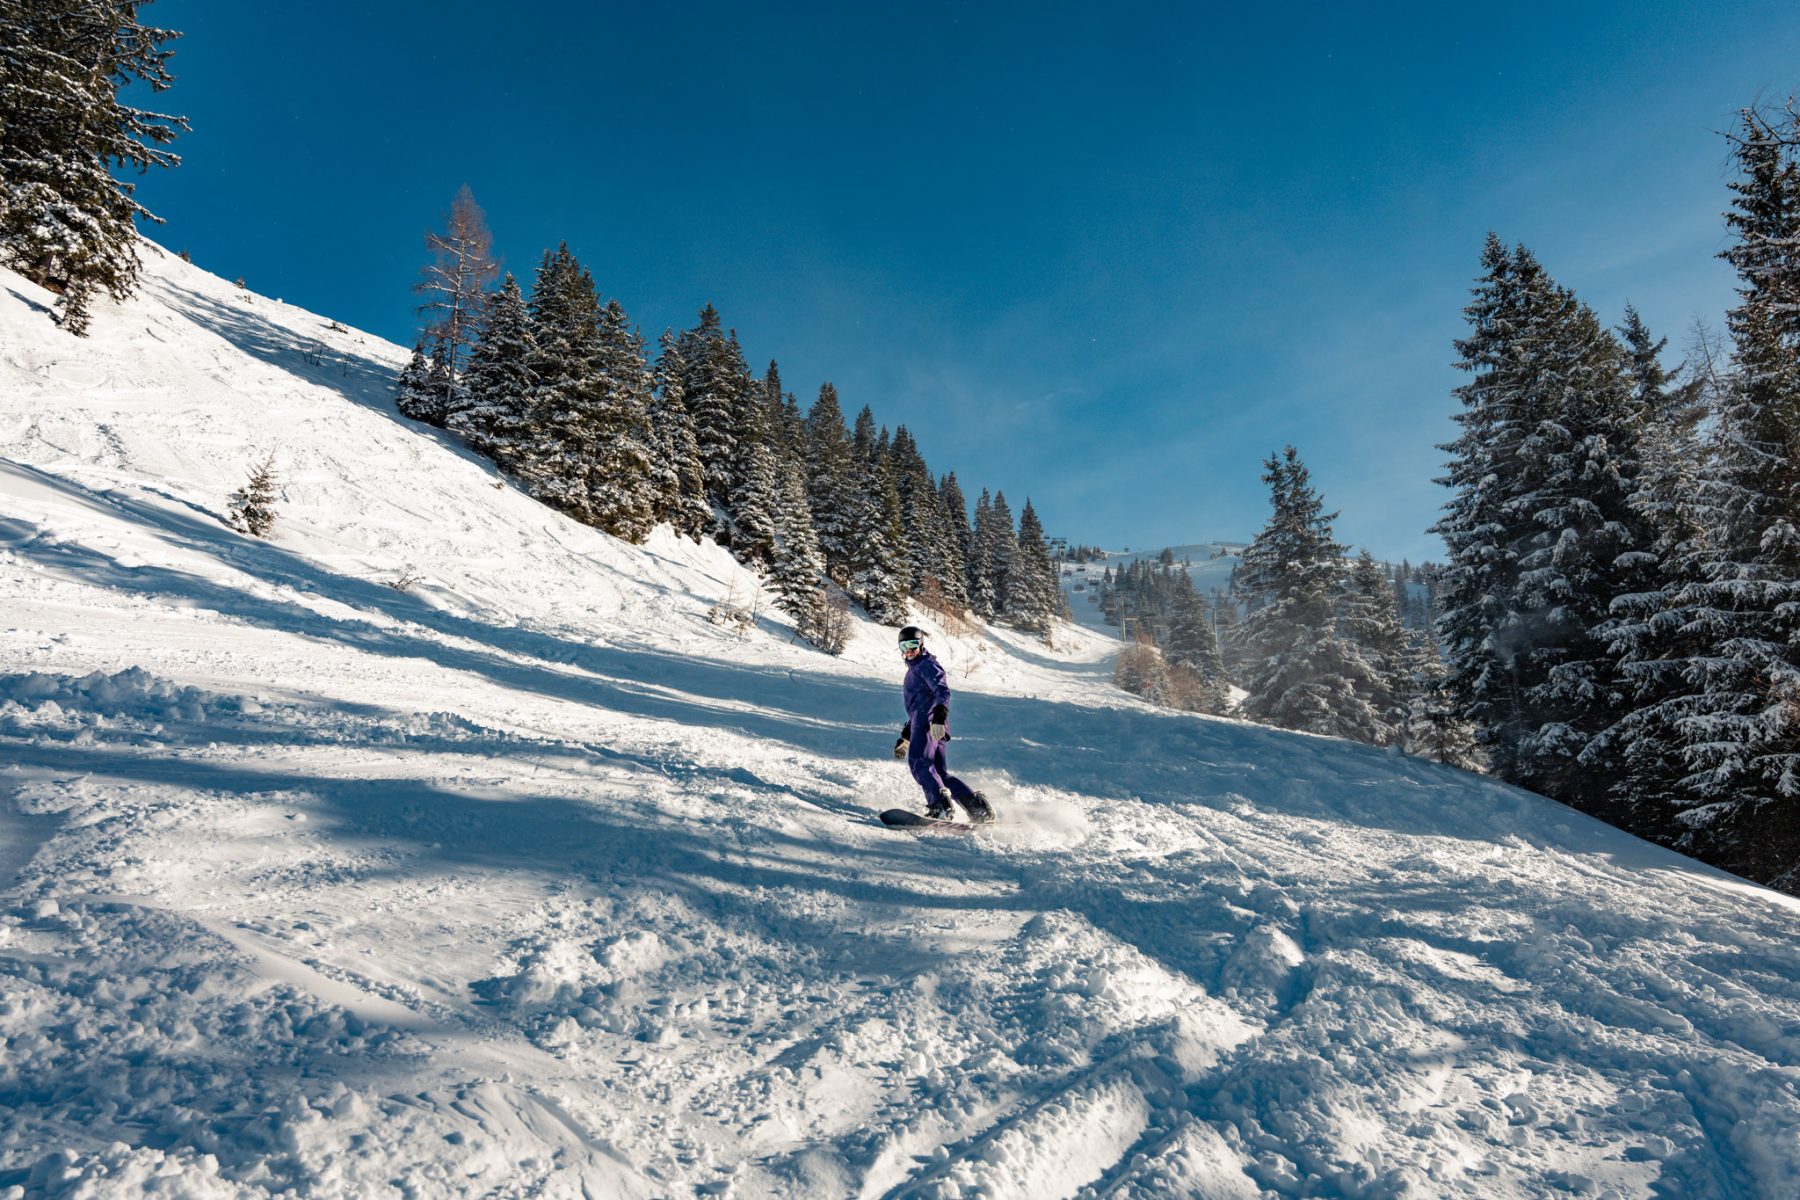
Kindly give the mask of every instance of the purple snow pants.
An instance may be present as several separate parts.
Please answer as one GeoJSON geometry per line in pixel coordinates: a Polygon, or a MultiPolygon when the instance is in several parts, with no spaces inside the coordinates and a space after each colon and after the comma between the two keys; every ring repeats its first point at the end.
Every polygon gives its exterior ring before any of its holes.
{"type": "Polygon", "coordinates": [[[947,787],[958,802],[975,795],[974,790],[947,771],[945,742],[931,739],[928,732],[929,720],[914,721],[909,735],[908,766],[913,776],[924,791],[929,803],[936,800],[940,788],[947,787]]]}

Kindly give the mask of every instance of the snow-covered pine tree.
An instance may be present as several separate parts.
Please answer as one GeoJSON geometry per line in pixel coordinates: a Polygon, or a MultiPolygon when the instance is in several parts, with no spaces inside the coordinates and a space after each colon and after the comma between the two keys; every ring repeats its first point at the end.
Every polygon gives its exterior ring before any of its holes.
{"type": "Polygon", "coordinates": [[[729,506],[736,469],[736,441],[737,407],[740,385],[718,312],[708,303],[699,314],[699,325],[681,334],[677,344],[684,369],[682,384],[685,403],[693,421],[705,478],[707,502],[718,512],[717,528],[729,506]]]}
{"type": "Polygon", "coordinates": [[[829,575],[841,583],[848,582],[855,481],[852,471],[852,451],[846,424],[834,385],[826,381],[806,417],[804,432],[806,481],[809,506],[829,575]]]}
{"type": "Polygon", "coordinates": [[[1485,770],[1485,759],[1476,744],[1474,726],[1461,715],[1457,702],[1446,686],[1447,673],[1431,625],[1408,631],[1409,684],[1407,710],[1400,734],[1405,752],[1472,772],[1485,770]]]}
{"type": "Polygon", "coordinates": [[[1622,349],[1586,306],[1550,278],[1522,245],[1509,253],[1491,235],[1483,259],[1487,272],[1468,311],[1472,335],[1458,343],[1462,366],[1476,377],[1460,388],[1462,436],[1451,445],[1451,474],[1441,481],[1457,490],[1438,526],[1451,550],[1443,631],[1448,644],[1449,680],[1501,777],[1592,811],[1604,811],[1616,770],[1610,741],[1600,736],[1624,714],[1625,688],[1603,634],[1614,598],[1643,589],[1650,534],[1630,503],[1639,466],[1637,446],[1642,420],[1634,404],[1622,349]]]}
{"type": "Polygon", "coordinates": [[[599,299],[591,276],[563,243],[555,252],[546,251],[538,269],[530,303],[535,356],[529,365],[538,383],[532,405],[532,445],[521,459],[519,476],[534,497],[585,523],[593,523],[588,472],[598,453],[601,423],[596,411],[606,390],[600,372],[599,299]]]}
{"type": "Polygon", "coordinates": [[[413,420],[424,421],[425,414],[434,410],[437,402],[432,386],[431,367],[425,352],[424,343],[416,343],[406,366],[402,368],[396,383],[396,408],[401,415],[413,420]]]}
{"type": "MultiPolygon", "coordinates": [[[[1674,602],[1675,595],[1691,581],[1705,537],[1700,496],[1706,451],[1698,426],[1723,382],[1709,364],[1678,387],[1659,359],[1667,340],[1654,338],[1635,309],[1628,305],[1619,333],[1627,352],[1635,404],[1644,421],[1640,443],[1643,465],[1630,503],[1651,530],[1652,583],[1613,599],[1612,618],[1600,631],[1619,662],[1631,703],[1625,713],[1603,736],[1618,766],[1609,818],[1640,835],[1667,841],[1674,836],[1670,823],[1677,808],[1669,803],[1687,774],[1678,727],[1680,697],[1690,692],[1682,664],[1701,648],[1695,632],[1674,602]]],[[[1698,356],[1710,363],[1714,355],[1703,339],[1698,356]]]]}
{"type": "Polygon", "coordinates": [[[762,417],[770,444],[782,469],[790,462],[798,460],[800,454],[798,412],[794,398],[784,392],[777,362],[772,358],[761,382],[763,405],[762,417]]]}
{"type": "Polygon", "coordinates": [[[450,417],[446,426],[467,440],[472,449],[490,459],[509,474],[518,474],[533,445],[533,407],[538,382],[531,366],[537,355],[529,311],[517,281],[508,272],[500,289],[488,298],[479,341],[471,354],[463,384],[468,396],[467,406],[450,417]]]}
{"type": "Polygon", "coordinates": [[[1627,688],[1605,636],[1614,599],[1649,587],[1655,563],[1649,526],[1631,504],[1641,466],[1642,414],[1634,400],[1624,352],[1612,334],[1567,289],[1550,284],[1541,307],[1547,361],[1538,366],[1538,386],[1549,389],[1551,417],[1521,447],[1543,470],[1539,489],[1522,497],[1537,529],[1521,550],[1520,598],[1542,631],[1534,668],[1544,674],[1529,696],[1536,723],[1520,746],[1520,765],[1532,787],[1586,811],[1609,816],[1611,791],[1620,771],[1615,747],[1602,736],[1628,709],[1627,688]]]}
{"type": "Polygon", "coordinates": [[[737,557],[745,563],[767,570],[774,563],[779,532],[776,517],[780,502],[780,481],[781,461],[769,423],[770,413],[763,390],[747,380],[741,383],[735,435],[735,464],[730,501],[730,543],[737,557]]]}
{"type": "Polygon", "coordinates": [[[1438,480],[1454,492],[1434,530],[1445,539],[1450,557],[1441,577],[1442,593],[1438,629],[1443,641],[1447,670],[1446,686],[1477,731],[1477,740],[1497,774],[1508,780],[1520,779],[1519,748],[1530,727],[1528,692],[1538,681],[1525,669],[1534,633],[1519,601],[1521,545],[1536,532],[1528,512],[1515,502],[1522,490],[1537,486],[1536,469],[1523,455],[1523,444],[1540,422],[1552,419],[1532,375],[1524,345],[1533,293],[1542,286],[1535,260],[1518,261],[1492,232],[1484,245],[1481,275],[1465,310],[1471,333],[1457,342],[1458,366],[1474,376],[1454,391],[1463,408],[1453,418],[1462,428],[1457,440],[1439,447],[1452,455],[1446,475],[1438,480]]]}
{"type": "Polygon", "coordinates": [[[450,347],[441,335],[433,340],[427,356],[424,387],[417,392],[414,410],[405,414],[416,420],[440,428],[446,427],[449,413],[467,408],[465,385],[450,366],[450,347]]]}
{"type": "Polygon", "coordinates": [[[657,509],[658,519],[669,521],[678,532],[697,541],[705,536],[711,524],[711,510],[705,494],[705,477],[693,421],[686,404],[683,381],[687,370],[673,332],[665,330],[659,342],[660,350],[655,379],[655,396],[650,410],[653,444],[659,463],[654,472],[659,498],[657,509]]]}
{"type": "Polygon", "coordinates": [[[798,472],[788,471],[779,480],[779,506],[776,516],[777,535],[770,581],[777,594],[777,605],[796,621],[796,630],[801,638],[822,649],[827,616],[825,594],[822,588],[823,562],[807,505],[804,480],[798,472]]]}
{"type": "Polygon", "coordinates": [[[952,470],[939,481],[940,502],[949,536],[947,574],[940,582],[947,599],[960,610],[967,610],[971,604],[968,585],[972,535],[968,506],[955,474],[952,470]]]}
{"type": "Polygon", "coordinates": [[[1041,523],[1028,496],[1020,517],[1016,543],[1018,551],[1016,577],[1010,591],[1007,618],[1015,627],[1047,639],[1057,618],[1063,615],[1063,606],[1054,566],[1050,560],[1041,523]]]}
{"type": "Polygon", "coordinates": [[[1194,708],[1211,713],[1222,713],[1228,706],[1228,693],[1223,664],[1215,632],[1209,619],[1205,603],[1193,586],[1191,578],[1185,570],[1179,573],[1171,623],[1164,655],[1169,664],[1184,667],[1193,672],[1201,690],[1194,708]]]}
{"type": "Polygon", "coordinates": [[[986,620],[994,620],[997,608],[990,569],[990,555],[993,538],[992,526],[993,522],[992,501],[987,490],[983,488],[975,504],[967,577],[971,606],[976,614],[986,620]]]}
{"type": "Polygon", "coordinates": [[[899,559],[898,495],[886,457],[872,453],[861,465],[863,484],[855,496],[852,521],[848,590],[878,624],[902,624],[908,613],[906,580],[899,559]]]}
{"type": "Polygon", "coordinates": [[[979,526],[976,531],[977,539],[983,541],[981,554],[986,574],[986,586],[993,608],[992,617],[1003,617],[1010,607],[1012,590],[1018,571],[1019,559],[1017,537],[1011,511],[1002,492],[996,492],[988,511],[989,520],[985,532],[979,526]]]}
{"type": "Polygon", "coordinates": [[[1249,609],[1239,633],[1245,657],[1242,710],[1251,719],[1292,729],[1342,736],[1378,745],[1388,730],[1368,700],[1375,674],[1355,643],[1338,634],[1334,605],[1344,573],[1343,548],[1332,535],[1335,513],[1326,513],[1293,446],[1266,460],[1263,480],[1271,487],[1272,517],[1245,552],[1233,585],[1249,609]]]}
{"type": "Polygon", "coordinates": [[[655,524],[655,491],[649,420],[653,383],[640,335],[630,324],[620,301],[612,298],[600,312],[597,331],[596,374],[591,385],[598,391],[590,399],[595,444],[587,473],[589,521],[596,527],[633,543],[641,542],[655,524]]]}
{"type": "Polygon", "coordinates": [[[1343,583],[1338,606],[1338,630],[1356,644],[1371,669],[1371,678],[1364,694],[1385,728],[1376,744],[1391,743],[1406,719],[1410,703],[1412,662],[1405,630],[1396,607],[1391,582],[1366,548],[1360,551],[1343,583]]]}
{"type": "Polygon", "coordinates": [[[252,469],[246,484],[230,497],[228,507],[228,522],[233,528],[258,538],[266,538],[272,530],[276,516],[275,504],[278,498],[279,483],[274,468],[275,456],[272,451],[252,469]]]}
{"type": "Polygon", "coordinates": [[[457,191],[441,231],[428,231],[425,236],[428,259],[413,290],[424,298],[416,311],[427,318],[424,336],[442,346],[442,356],[446,369],[438,384],[442,390],[434,409],[437,415],[428,422],[441,427],[463,407],[466,398],[457,388],[484,311],[488,289],[500,270],[492,254],[492,236],[467,184],[457,191]]]}
{"type": "Polygon", "coordinates": [[[1800,442],[1800,259],[1793,251],[1800,238],[1800,125],[1789,109],[1786,128],[1778,128],[1763,114],[1748,110],[1734,146],[1740,172],[1728,221],[1737,240],[1722,253],[1739,272],[1739,303],[1727,314],[1733,355],[1701,470],[1697,514],[1704,535],[1666,560],[1678,581],[1659,619],[1680,629],[1679,690],[1651,713],[1657,727],[1674,729],[1686,775],[1666,801],[1675,810],[1665,828],[1677,847],[1758,880],[1791,890],[1800,881],[1800,686],[1800,442]]]}
{"type": "Polygon", "coordinates": [[[902,425],[897,428],[892,443],[887,449],[890,473],[894,479],[899,502],[901,535],[899,569],[903,572],[909,594],[917,594],[932,573],[931,557],[935,535],[940,532],[933,528],[932,513],[924,506],[920,480],[929,478],[924,462],[909,431],[902,425]]]}
{"type": "Polygon", "coordinates": [[[62,325],[78,337],[88,330],[93,300],[101,291],[121,301],[135,288],[139,264],[134,220],[161,221],[135,200],[135,184],[117,177],[118,168],[172,167],[180,160],[166,148],[187,125],[185,119],[136,108],[121,102],[121,92],[139,84],[158,94],[173,84],[168,43],[180,35],[139,21],[137,0],[0,0],[0,258],[35,282],[59,293],[62,325]]]}

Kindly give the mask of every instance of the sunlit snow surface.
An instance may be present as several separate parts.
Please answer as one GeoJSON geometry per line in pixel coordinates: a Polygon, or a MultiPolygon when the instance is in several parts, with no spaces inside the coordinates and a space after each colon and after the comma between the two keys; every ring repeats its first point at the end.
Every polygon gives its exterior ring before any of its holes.
{"type": "Polygon", "coordinates": [[[874,813],[919,801],[889,750],[902,713],[890,631],[865,626],[841,661],[799,647],[762,596],[757,628],[740,639],[707,619],[715,603],[755,603],[754,581],[721,552],[661,534],[628,548],[533,505],[452,442],[398,420],[386,396],[402,350],[229,285],[150,248],[144,291],[76,342],[43,318],[44,292],[0,276],[0,1196],[1553,1196],[1776,1197],[1800,1195],[1800,913],[1791,901],[1646,845],[1543,800],[1460,773],[1352,745],[1152,710],[1109,688],[1109,637],[1071,629],[1054,651],[1007,634],[936,641],[955,685],[953,765],[995,799],[1003,823],[975,839],[917,838],[884,830],[874,813]],[[255,459],[273,449],[285,488],[275,539],[247,541],[219,519],[255,459]]]}

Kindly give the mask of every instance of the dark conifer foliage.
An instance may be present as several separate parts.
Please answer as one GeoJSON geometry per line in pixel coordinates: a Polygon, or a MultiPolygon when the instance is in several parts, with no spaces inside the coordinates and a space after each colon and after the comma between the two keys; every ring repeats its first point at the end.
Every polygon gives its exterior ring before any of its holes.
{"type": "Polygon", "coordinates": [[[595,377],[587,384],[594,450],[587,464],[586,481],[591,524],[628,541],[641,542],[655,522],[652,438],[649,422],[653,383],[640,334],[630,324],[622,305],[615,299],[608,302],[599,314],[595,377]]]}
{"type": "Polygon", "coordinates": [[[434,393],[431,365],[426,356],[423,342],[416,344],[411,356],[397,378],[396,407],[401,414],[413,420],[426,421],[427,415],[435,410],[437,399],[434,393]]]}
{"type": "Polygon", "coordinates": [[[735,479],[738,399],[742,385],[732,347],[728,345],[718,312],[709,304],[702,309],[698,325],[680,335],[677,346],[685,373],[681,382],[686,405],[693,420],[700,457],[705,472],[706,498],[716,511],[715,528],[722,531],[735,479]]]}
{"type": "MultiPolygon", "coordinates": [[[[499,291],[490,296],[486,304],[480,341],[472,353],[462,382],[469,398],[465,407],[447,420],[447,427],[467,439],[471,447],[510,473],[517,473],[532,450],[532,420],[538,380],[531,366],[538,357],[529,311],[517,281],[508,273],[499,291]]],[[[408,383],[403,375],[401,412],[407,412],[408,383]]]]}
{"type": "MultiPolygon", "coordinates": [[[[781,461],[771,418],[779,418],[779,405],[772,412],[763,390],[749,380],[747,376],[738,383],[739,407],[735,436],[736,450],[729,509],[730,521],[730,543],[742,561],[765,569],[774,563],[778,533],[776,515],[779,505],[781,461]]],[[[736,345],[734,334],[730,345],[736,345]]]]}
{"type": "MultiPolygon", "coordinates": [[[[687,536],[716,538],[742,561],[766,573],[804,638],[836,654],[844,646],[846,593],[884,623],[904,622],[912,596],[953,617],[966,611],[975,538],[954,476],[938,481],[906,428],[889,433],[864,405],[850,431],[831,383],[804,417],[773,360],[760,381],[750,374],[741,345],[709,304],[694,329],[663,337],[654,373],[619,301],[601,302],[593,280],[565,245],[542,256],[528,303],[512,277],[482,303],[481,322],[444,325],[401,374],[401,410],[415,419],[445,425],[501,466],[533,496],[584,522],[635,542],[664,520],[687,536]],[[463,370],[455,367],[458,339],[478,325],[479,335],[463,370]]],[[[1014,609],[997,600],[990,613],[1044,634],[1064,611],[1036,511],[1028,511],[1024,558],[1003,497],[989,503],[984,496],[989,593],[1013,597],[1014,609]]],[[[452,228],[467,231],[479,222],[451,220],[452,228]]]]}
{"type": "Polygon", "coordinates": [[[1437,527],[1451,549],[1443,627],[1452,687],[1500,776],[1593,811],[1604,811],[1617,771],[1615,743],[1602,735],[1626,713],[1626,688],[1606,635],[1615,598],[1642,590],[1649,580],[1651,531],[1631,502],[1637,490],[1643,422],[1624,351],[1587,307],[1549,277],[1525,247],[1508,251],[1490,234],[1459,364],[1475,377],[1460,388],[1462,436],[1444,448],[1454,455],[1444,482],[1456,491],[1437,527]]]}
{"type": "Polygon", "coordinates": [[[840,583],[848,583],[853,509],[858,478],[854,473],[851,441],[835,387],[829,382],[823,383],[805,421],[804,434],[807,495],[828,574],[840,583]]]}
{"type": "Polygon", "coordinates": [[[1243,711],[1254,720],[1310,732],[1333,734],[1379,744],[1389,731],[1369,699],[1376,677],[1356,643],[1338,634],[1335,604],[1344,575],[1343,548],[1333,537],[1334,512],[1328,514],[1293,446],[1266,460],[1263,479],[1271,488],[1272,517],[1245,552],[1234,587],[1249,611],[1238,633],[1244,654],[1243,711]]]}
{"type": "Polygon", "coordinates": [[[594,523],[587,485],[588,468],[599,447],[599,301],[593,279],[564,244],[554,252],[545,252],[538,269],[530,303],[536,355],[530,365],[538,384],[532,405],[532,444],[521,465],[521,474],[531,494],[585,523],[594,523]]]}
{"type": "Polygon", "coordinates": [[[666,330],[661,338],[655,381],[655,395],[651,408],[651,426],[656,465],[653,475],[656,518],[667,521],[679,532],[697,541],[706,535],[712,521],[705,490],[705,474],[693,421],[687,406],[683,382],[687,371],[674,335],[666,330]]]}
{"type": "Polygon", "coordinates": [[[1055,621],[1065,615],[1061,592],[1057,583],[1056,570],[1050,559],[1041,523],[1028,497],[1020,516],[1017,544],[1016,574],[1010,591],[1007,619],[1019,629],[1047,638],[1055,621]]]}
{"type": "Polygon", "coordinates": [[[849,591],[876,621],[886,624],[901,624],[907,615],[907,589],[903,561],[898,550],[901,540],[898,512],[899,498],[888,460],[871,449],[870,455],[859,462],[862,482],[854,500],[850,528],[849,591]]]}
{"type": "MultiPolygon", "coordinates": [[[[1766,114],[1746,110],[1734,147],[1740,173],[1728,222],[1736,241],[1722,254],[1739,272],[1739,304],[1727,315],[1732,347],[1728,371],[1713,389],[1717,406],[1693,475],[1691,499],[1681,499],[1685,480],[1664,478],[1645,503],[1658,525],[1663,585],[1657,594],[1622,604],[1629,618],[1618,634],[1641,707],[1621,724],[1621,741],[1630,745],[1630,816],[1643,831],[1760,880],[1791,889],[1800,883],[1800,607],[1800,314],[1800,161],[1795,160],[1800,124],[1789,110],[1780,128],[1766,114]]],[[[1686,423],[1679,410],[1665,424],[1664,440],[1681,447],[1686,423]]]]}
{"type": "Polygon", "coordinates": [[[173,85],[168,44],[180,35],[140,21],[138,0],[0,0],[0,257],[35,282],[58,293],[62,324],[74,335],[86,334],[94,298],[102,293],[121,301],[135,288],[139,264],[135,220],[160,221],[134,198],[135,184],[115,177],[116,170],[175,166],[180,159],[166,148],[187,125],[185,119],[131,107],[119,98],[127,84],[144,84],[155,94],[173,85]]]}
{"type": "Polygon", "coordinates": [[[1365,548],[1351,564],[1338,605],[1338,625],[1340,632],[1357,646],[1370,670],[1370,678],[1363,692],[1382,726],[1376,741],[1384,745],[1396,739],[1405,723],[1411,703],[1413,657],[1390,582],[1365,548]]]}
{"type": "Polygon", "coordinates": [[[971,598],[968,585],[973,533],[970,523],[968,505],[953,470],[943,477],[939,485],[940,500],[949,536],[950,573],[942,582],[946,595],[962,610],[971,607],[971,598]]]}
{"type": "Polygon", "coordinates": [[[232,495],[229,502],[228,517],[229,523],[238,530],[259,538],[267,538],[272,531],[276,517],[276,503],[279,497],[279,484],[275,470],[275,455],[271,452],[252,469],[245,485],[232,495]]]}
{"type": "Polygon", "coordinates": [[[990,619],[1002,617],[1007,613],[1011,600],[1011,592],[1018,570],[1018,543],[1011,511],[1002,492],[997,492],[988,503],[985,491],[977,505],[976,524],[974,533],[982,577],[978,584],[977,611],[990,619]],[[985,611],[979,606],[984,603],[988,606],[985,611]]]}

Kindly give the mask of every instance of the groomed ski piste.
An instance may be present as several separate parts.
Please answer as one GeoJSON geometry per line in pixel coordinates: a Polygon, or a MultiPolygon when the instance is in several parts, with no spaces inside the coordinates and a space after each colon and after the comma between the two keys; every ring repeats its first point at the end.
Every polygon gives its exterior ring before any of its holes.
{"type": "Polygon", "coordinates": [[[805,648],[727,553],[661,532],[633,548],[542,509],[449,439],[399,419],[389,397],[403,349],[233,286],[148,246],[143,290],[77,341],[51,326],[45,292],[0,272],[0,1197],[1399,1197],[1792,1197],[1800,1194],[1800,905],[1493,781],[1352,744],[1149,708],[1109,686],[1113,636],[1068,627],[1050,648],[999,629],[933,639],[954,685],[952,767],[994,798],[1002,823],[971,838],[920,838],[880,827],[880,809],[920,803],[891,749],[902,673],[891,630],[863,624],[841,660],[805,648]],[[283,491],[273,540],[253,541],[223,524],[227,498],[272,450],[283,491]],[[719,605],[756,610],[747,632],[708,618],[719,605]]]}

